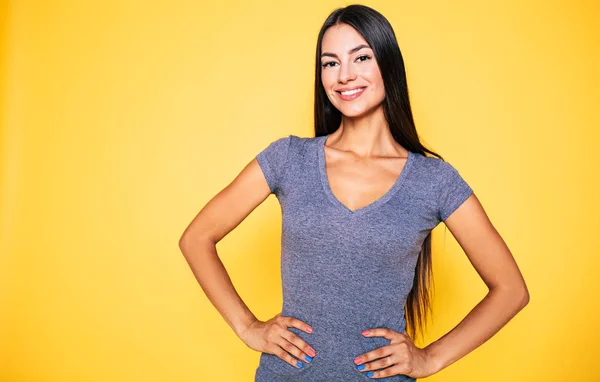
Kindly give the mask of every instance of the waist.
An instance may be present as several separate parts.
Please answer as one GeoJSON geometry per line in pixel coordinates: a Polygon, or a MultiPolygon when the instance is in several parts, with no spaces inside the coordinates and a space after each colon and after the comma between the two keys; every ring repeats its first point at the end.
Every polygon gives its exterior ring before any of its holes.
{"type": "Polygon", "coordinates": [[[392,314],[379,311],[365,311],[357,312],[353,309],[332,309],[324,310],[302,309],[284,304],[282,315],[296,318],[311,326],[313,330],[309,333],[294,327],[287,328],[312,346],[317,352],[321,351],[326,356],[349,358],[351,363],[356,356],[382,346],[388,345],[391,341],[383,337],[365,337],[360,333],[365,330],[376,328],[388,328],[402,334],[406,326],[403,308],[392,314]]]}
{"type": "Polygon", "coordinates": [[[284,295],[281,315],[297,318],[314,327],[320,327],[325,331],[342,335],[355,331],[359,333],[363,330],[376,327],[387,327],[394,330],[404,331],[405,327],[404,306],[405,300],[397,299],[374,299],[368,296],[361,298],[348,298],[340,297],[324,299],[314,295],[301,296],[297,295],[284,295]]]}
{"type": "MultiPolygon", "coordinates": [[[[336,336],[329,332],[320,332],[316,329],[310,334],[300,332],[293,328],[289,328],[316,349],[317,353],[311,362],[302,361],[303,366],[299,368],[290,365],[273,354],[261,353],[258,372],[265,376],[263,380],[271,382],[279,381],[318,382],[326,381],[331,382],[357,382],[370,380],[366,373],[358,370],[353,361],[356,357],[389,343],[387,339],[375,337],[363,337],[360,333],[346,337],[336,336]]],[[[383,381],[398,382],[415,382],[415,379],[404,375],[396,375],[380,379],[383,381]]]]}

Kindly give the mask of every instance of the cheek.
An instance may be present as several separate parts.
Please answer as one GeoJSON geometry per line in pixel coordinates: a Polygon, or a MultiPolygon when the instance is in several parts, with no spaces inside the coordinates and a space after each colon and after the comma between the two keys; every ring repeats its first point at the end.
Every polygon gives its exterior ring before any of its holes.
{"type": "Polygon", "coordinates": [[[322,78],[321,82],[325,92],[330,99],[333,97],[333,92],[332,87],[335,86],[337,80],[335,76],[333,76],[326,74],[322,74],[322,78]]]}
{"type": "Polygon", "coordinates": [[[385,93],[383,81],[380,75],[378,70],[375,69],[364,73],[364,77],[370,84],[372,88],[373,93],[379,96],[383,95],[385,93]]]}
{"type": "Polygon", "coordinates": [[[327,93],[329,93],[331,88],[335,82],[335,77],[330,74],[330,73],[325,71],[321,73],[322,84],[324,87],[327,93]]]}
{"type": "Polygon", "coordinates": [[[367,79],[370,83],[377,86],[378,87],[383,87],[383,81],[381,77],[380,73],[376,67],[372,68],[370,68],[365,70],[362,74],[363,78],[367,79]]]}

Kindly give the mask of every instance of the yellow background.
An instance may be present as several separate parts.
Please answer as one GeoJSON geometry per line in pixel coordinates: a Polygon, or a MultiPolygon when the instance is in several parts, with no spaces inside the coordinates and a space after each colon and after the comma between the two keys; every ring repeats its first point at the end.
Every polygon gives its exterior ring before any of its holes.
{"type": "MultiPolygon", "coordinates": [[[[5,0],[1,3],[0,96],[1,130],[0,207],[0,381],[251,381],[260,355],[240,342],[202,292],[178,248],[179,236],[200,208],[272,140],[290,134],[311,137],[315,42],[319,28],[332,9],[351,3],[324,0],[229,2],[110,0],[98,1],[47,1],[5,0]]],[[[531,303],[492,339],[428,381],[598,381],[600,266],[599,224],[600,64],[600,4],[596,1],[470,1],[367,1],[393,24],[405,60],[412,103],[418,130],[425,143],[452,163],[472,186],[518,262],[530,289],[531,303]]],[[[280,309],[279,248],[280,210],[273,195],[216,246],[240,295],[258,317],[266,321],[280,309]]],[[[424,342],[434,341],[457,324],[488,291],[443,223],[434,230],[435,317],[424,342]]]]}

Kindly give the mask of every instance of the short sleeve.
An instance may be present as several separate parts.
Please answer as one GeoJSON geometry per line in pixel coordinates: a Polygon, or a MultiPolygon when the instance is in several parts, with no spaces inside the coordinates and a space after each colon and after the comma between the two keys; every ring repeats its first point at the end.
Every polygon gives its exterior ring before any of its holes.
{"type": "Polygon", "coordinates": [[[442,160],[440,163],[441,170],[438,187],[438,217],[441,221],[445,221],[458,207],[462,205],[473,192],[473,191],[469,184],[465,181],[456,168],[455,168],[449,163],[442,160]]]}
{"type": "Polygon", "coordinates": [[[288,151],[291,139],[291,135],[289,136],[280,138],[272,142],[265,148],[261,152],[256,155],[256,158],[272,193],[276,193],[280,188],[283,180],[286,164],[288,151]]]}

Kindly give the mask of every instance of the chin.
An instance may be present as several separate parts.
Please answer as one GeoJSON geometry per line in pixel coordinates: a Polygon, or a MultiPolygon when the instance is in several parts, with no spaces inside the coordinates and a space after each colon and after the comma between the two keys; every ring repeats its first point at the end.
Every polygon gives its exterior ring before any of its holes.
{"type": "Polygon", "coordinates": [[[356,118],[360,117],[366,114],[367,113],[363,111],[359,112],[351,112],[341,111],[341,114],[345,116],[345,117],[356,118]]]}
{"type": "Polygon", "coordinates": [[[352,117],[354,118],[363,116],[367,114],[375,108],[359,107],[345,107],[343,108],[338,108],[338,109],[344,116],[348,117],[352,117]]]}

